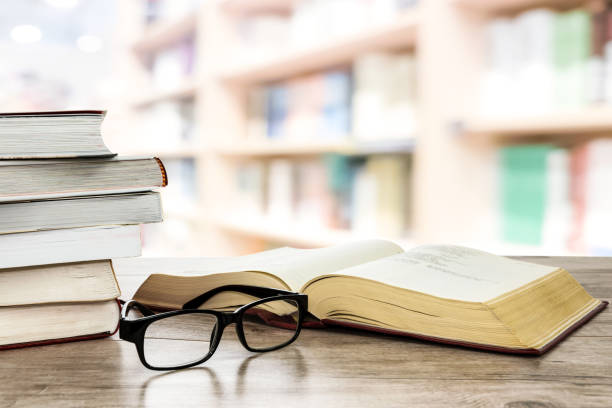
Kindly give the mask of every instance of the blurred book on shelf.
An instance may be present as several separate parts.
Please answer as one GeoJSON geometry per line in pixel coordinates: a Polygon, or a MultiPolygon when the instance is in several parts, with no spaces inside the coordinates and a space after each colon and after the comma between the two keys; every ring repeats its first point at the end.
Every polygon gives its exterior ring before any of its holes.
{"type": "Polygon", "coordinates": [[[251,61],[270,56],[287,46],[288,46],[288,37],[290,30],[290,20],[285,13],[271,12],[273,13],[259,13],[250,15],[246,18],[238,20],[237,25],[237,32],[240,44],[240,50],[238,59],[246,61],[251,61]]]}
{"type": "Polygon", "coordinates": [[[251,62],[274,57],[280,51],[288,51],[312,48],[330,41],[356,34],[372,26],[381,26],[392,21],[404,11],[413,7],[418,2],[414,0],[303,0],[292,3],[292,7],[264,8],[258,12],[244,13],[236,21],[240,51],[233,54],[236,61],[251,62]]]}
{"type": "Polygon", "coordinates": [[[598,7],[580,8],[568,11],[557,11],[550,9],[533,9],[525,11],[513,18],[501,17],[492,19],[485,31],[488,58],[481,86],[481,114],[493,116],[534,115],[550,112],[576,110],[593,104],[612,101],[606,94],[606,89],[612,89],[612,76],[605,74],[611,71],[610,34],[612,30],[611,6],[600,3],[598,7]]]}
{"type": "Polygon", "coordinates": [[[537,246],[555,253],[568,252],[607,255],[612,254],[612,245],[609,240],[609,232],[612,227],[612,217],[608,214],[612,204],[612,196],[609,187],[612,183],[612,139],[595,139],[571,148],[562,148],[547,144],[520,145],[502,148],[500,154],[501,172],[500,191],[502,238],[505,242],[537,246]]]}
{"type": "Polygon", "coordinates": [[[285,222],[294,219],[295,185],[295,169],[291,161],[283,159],[275,159],[270,162],[268,172],[268,192],[266,214],[272,219],[281,222],[285,222]]]}
{"type": "MultiPolygon", "coordinates": [[[[136,123],[134,123],[133,132],[128,142],[130,146],[139,146],[139,149],[147,149],[147,151],[157,151],[163,154],[177,150],[177,149],[196,148],[196,130],[194,114],[194,103],[192,97],[173,101],[163,101],[149,105],[137,110],[135,114],[136,123]]],[[[135,149],[126,146],[127,151],[135,149]]]]}
{"type": "Polygon", "coordinates": [[[379,0],[375,1],[367,0],[308,0],[298,2],[291,17],[290,28],[290,37],[293,47],[305,47],[325,42],[331,39],[353,34],[373,25],[388,23],[404,10],[414,6],[418,2],[414,0],[379,0]]]}
{"type": "Polygon", "coordinates": [[[249,91],[248,104],[247,137],[253,141],[270,139],[287,141],[296,140],[308,141],[337,139],[348,136],[350,129],[351,76],[349,70],[335,70],[319,74],[306,75],[281,83],[274,84],[266,87],[254,87],[249,91]]]}
{"type": "Polygon", "coordinates": [[[404,54],[367,54],[356,59],[353,66],[354,82],[352,125],[352,131],[357,139],[366,140],[413,137],[416,128],[415,119],[416,91],[416,61],[414,55],[406,53],[404,54]]]}
{"type": "Polygon", "coordinates": [[[185,78],[193,74],[195,63],[195,37],[193,35],[185,37],[169,47],[158,51],[151,56],[151,65],[150,69],[151,73],[152,85],[154,89],[166,91],[177,89],[184,82],[185,78]]]}
{"type": "Polygon", "coordinates": [[[326,228],[339,228],[341,226],[335,216],[334,210],[335,198],[329,186],[328,168],[317,159],[310,160],[300,161],[295,163],[295,182],[296,186],[295,197],[296,201],[295,208],[295,219],[297,224],[321,229],[326,228]]]}
{"type": "Polygon", "coordinates": [[[162,193],[166,211],[173,216],[181,215],[188,217],[194,213],[197,209],[198,192],[196,180],[196,166],[193,158],[186,158],[182,159],[170,159],[163,161],[168,175],[168,179],[172,181],[162,193]]]}
{"type": "Polygon", "coordinates": [[[267,168],[265,163],[261,161],[249,161],[240,163],[236,168],[235,187],[230,202],[228,203],[230,210],[239,217],[245,217],[252,216],[259,217],[263,216],[266,208],[267,184],[267,168]]]}
{"type": "Polygon", "coordinates": [[[524,145],[506,147],[501,150],[501,163],[502,167],[501,184],[501,200],[503,212],[502,234],[505,241],[525,244],[538,245],[542,244],[542,236],[547,190],[547,159],[552,147],[547,145],[524,145]]]}
{"type": "Polygon", "coordinates": [[[416,126],[415,110],[416,102],[416,67],[414,55],[406,53],[394,54],[367,54],[357,59],[351,69],[338,69],[321,73],[302,76],[284,82],[250,88],[248,99],[247,135],[249,140],[307,141],[351,139],[355,141],[377,141],[400,138],[405,139],[414,137],[416,126]]]}
{"type": "Polygon", "coordinates": [[[608,256],[612,254],[612,242],[610,242],[609,233],[612,228],[612,215],[610,211],[612,207],[612,193],[610,189],[612,182],[612,139],[598,139],[586,143],[576,148],[573,152],[573,176],[575,180],[571,185],[576,190],[571,194],[576,197],[574,218],[575,222],[572,237],[576,241],[572,243],[579,249],[586,249],[589,253],[608,256]]]}
{"type": "Polygon", "coordinates": [[[185,16],[185,15],[195,11],[199,5],[204,1],[202,0],[146,0],[143,2],[145,23],[150,24],[161,21],[173,20],[185,16]]]}
{"type": "Polygon", "coordinates": [[[272,225],[294,225],[303,229],[352,231],[361,236],[369,235],[403,238],[409,232],[411,212],[410,206],[411,158],[400,155],[385,155],[369,157],[352,157],[337,155],[327,155],[320,159],[303,159],[299,160],[273,159],[267,162],[262,161],[244,163],[236,168],[233,201],[238,217],[244,219],[264,219],[272,225]]]}

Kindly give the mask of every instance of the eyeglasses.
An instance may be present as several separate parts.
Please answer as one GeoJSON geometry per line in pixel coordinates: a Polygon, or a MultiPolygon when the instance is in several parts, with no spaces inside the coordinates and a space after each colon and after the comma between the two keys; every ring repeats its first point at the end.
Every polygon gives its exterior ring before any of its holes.
{"type": "Polygon", "coordinates": [[[220,342],[225,327],[235,322],[238,339],[246,349],[253,352],[264,352],[276,350],[290,344],[298,337],[307,308],[307,295],[270,288],[241,285],[227,285],[216,288],[193,299],[183,305],[184,309],[156,314],[145,306],[133,300],[126,302],[122,310],[119,332],[120,338],[135,344],[140,359],[143,365],[152,370],[171,370],[191,367],[203,363],[213,355],[220,342]],[[217,294],[229,291],[250,295],[260,299],[244,305],[232,312],[197,309],[203,304],[217,294]],[[128,317],[135,308],[144,316],[133,320],[128,317]]]}

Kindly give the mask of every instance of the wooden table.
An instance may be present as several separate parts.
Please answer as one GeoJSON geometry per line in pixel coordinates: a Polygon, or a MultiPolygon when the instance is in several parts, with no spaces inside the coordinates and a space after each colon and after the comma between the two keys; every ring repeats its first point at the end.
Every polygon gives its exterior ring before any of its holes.
{"type": "MultiPolygon", "coordinates": [[[[119,340],[117,336],[108,339],[0,352],[0,407],[170,407],[193,406],[202,407],[293,406],[324,407],[394,406],[429,407],[503,407],[507,408],[612,407],[612,307],[605,310],[546,355],[539,357],[514,356],[472,350],[407,339],[339,329],[321,330],[305,330],[296,343],[279,351],[263,354],[252,354],[241,347],[230,326],[226,332],[218,350],[211,360],[199,367],[182,371],[163,373],[148,370],[141,365],[132,344],[119,340]]],[[[565,258],[531,257],[526,259],[539,263],[565,266],[595,297],[612,300],[612,258],[565,258]]],[[[126,297],[130,296],[144,277],[118,270],[119,279],[126,297]]]]}

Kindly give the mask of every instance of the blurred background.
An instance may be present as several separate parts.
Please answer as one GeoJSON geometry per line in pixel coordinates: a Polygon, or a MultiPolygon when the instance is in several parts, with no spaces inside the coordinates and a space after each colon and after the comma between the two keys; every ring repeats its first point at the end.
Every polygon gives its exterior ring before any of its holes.
{"type": "Polygon", "coordinates": [[[143,227],[144,255],[237,255],[284,245],[311,248],[367,237],[391,238],[405,248],[424,243],[455,243],[503,254],[612,255],[612,91],[612,7],[604,1],[529,0],[22,0],[4,8],[0,20],[0,111],[76,109],[108,109],[102,133],[109,148],[123,155],[160,156],[168,169],[169,185],[163,192],[165,223],[143,227]]]}

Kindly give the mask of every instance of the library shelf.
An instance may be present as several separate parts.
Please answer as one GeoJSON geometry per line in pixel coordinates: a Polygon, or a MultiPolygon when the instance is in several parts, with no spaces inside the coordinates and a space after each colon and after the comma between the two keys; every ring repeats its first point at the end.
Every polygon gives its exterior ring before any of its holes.
{"type": "Polygon", "coordinates": [[[544,136],[609,133],[612,129],[612,107],[601,106],[588,108],[576,111],[561,112],[538,115],[479,118],[469,119],[458,124],[459,130],[469,135],[491,135],[511,137],[521,137],[544,136]]]}
{"type": "Polygon", "coordinates": [[[454,3],[459,6],[472,9],[490,13],[510,13],[533,8],[547,7],[557,9],[567,9],[582,6],[589,2],[587,0],[454,0],[454,3]]]}
{"type": "Polygon", "coordinates": [[[294,6],[296,2],[295,0],[223,0],[221,3],[221,7],[226,11],[233,14],[250,14],[266,12],[280,12],[289,13],[294,6]]]}
{"type": "Polygon", "coordinates": [[[204,149],[196,147],[182,146],[177,146],[165,147],[161,146],[156,148],[155,146],[148,146],[147,149],[122,149],[122,154],[129,156],[154,157],[158,157],[162,159],[172,159],[195,158],[199,157],[204,153],[204,149]]]}
{"type": "Polygon", "coordinates": [[[418,9],[403,12],[391,22],[384,24],[377,24],[369,29],[328,41],[324,44],[310,46],[288,51],[260,61],[228,67],[221,72],[220,77],[227,82],[245,84],[285,79],[303,73],[331,68],[350,63],[356,57],[367,52],[406,49],[413,48],[415,44],[419,15],[418,9]]]}
{"type": "Polygon", "coordinates": [[[415,143],[414,138],[407,139],[387,140],[382,140],[370,142],[353,142],[349,141],[327,142],[280,142],[268,141],[255,143],[249,142],[225,146],[218,146],[213,149],[215,153],[226,156],[245,157],[303,156],[312,156],[324,154],[337,154],[351,156],[360,156],[380,154],[400,154],[411,153],[414,151],[415,143]]]}
{"type": "Polygon", "coordinates": [[[198,88],[198,84],[196,80],[192,78],[186,78],[180,85],[175,88],[166,90],[152,90],[144,92],[142,96],[135,100],[131,105],[135,108],[144,108],[159,102],[170,101],[193,98],[197,95],[198,88]]]}
{"type": "MultiPolygon", "coordinates": [[[[311,226],[288,222],[284,222],[276,220],[269,220],[264,217],[251,217],[247,218],[228,219],[226,218],[215,218],[210,221],[213,225],[229,232],[275,242],[309,248],[323,247],[361,239],[372,239],[372,235],[363,235],[349,230],[345,230],[325,228],[314,228],[311,226]]],[[[405,248],[413,245],[411,241],[406,238],[392,240],[405,248]]]]}
{"type": "Polygon", "coordinates": [[[197,27],[197,15],[194,13],[189,13],[185,16],[168,21],[161,21],[153,23],[145,29],[141,37],[132,44],[132,47],[135,52],[140,54],[156,52],[177,42],[195,32],[197,27]]]}

